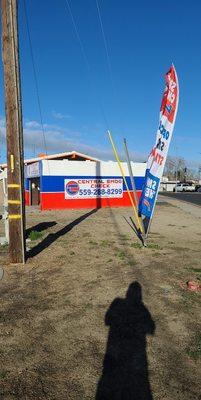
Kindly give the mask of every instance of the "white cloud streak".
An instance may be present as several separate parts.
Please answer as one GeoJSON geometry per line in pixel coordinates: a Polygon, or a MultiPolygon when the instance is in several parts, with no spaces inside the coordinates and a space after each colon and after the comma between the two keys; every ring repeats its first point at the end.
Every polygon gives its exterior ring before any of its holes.
{"type": "Polygon", "coordinates": [[[40,129],[41,127],[41,125],[36,121],[27,121],[25,122],[25,126],[26,128],[35,129],[40,129]]]}
{"type": "MultiPolygon", "coordinates": [[[[45,138],[47,149],[48,154],[55,153],[65,152],[74,150],[80,152],[84,153],[102,160],[113,160],[114,158],[113,152],[108,143],[108,149],[100,146],[94,146],[84,143],[80,140],[81,134],[80,132],[76,132],[65,130],[61,127],[49,124],[44,124],[45,132],[45,138]]],[[[25,154],[26,156],[26,150],[33,151],[37,153],[45,152],[45,147],[43,133],[40,127],[40,124],[36,121],[25,121],[23,130],[24,136],[24,140],[25,154]]],[[[147,155],[140,153],[130,151],[131,160],[138,161],[144,161],[147,159],[147,155]]],[[[5,144],[6,140],[5,119],[0,118],[0,131],[2,139],[1,141],[5,144]]],[[[120,153],[121,160],[125,160],[125,157],[123,153],[120,153]]]]}
{"type": "Polygon", "coordinates": [[[71,118],[70,115],[66,114],[63,114],[59,112],[57,112],[53,110],[52,112],[52,116],[56,119],[60,120],[67,119],[71,118]]]}

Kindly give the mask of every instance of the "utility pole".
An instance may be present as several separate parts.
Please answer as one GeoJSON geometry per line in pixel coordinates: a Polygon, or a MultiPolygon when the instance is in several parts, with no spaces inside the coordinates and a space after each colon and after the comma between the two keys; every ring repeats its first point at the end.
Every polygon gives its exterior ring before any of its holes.
{"type": "Polygon", "coordinates": [[[21,99],[20,76],[18,44],[17,2],[17,0],[1,0],[2,28],[2,44],[3,54],[4,76],[5,99],[6,121],[7,151],[7,177],[8,199],[9,236],[9,254],[11,263],[25,263],[25,217],[24,194],[24,169],[22,116],[21,99]]]}

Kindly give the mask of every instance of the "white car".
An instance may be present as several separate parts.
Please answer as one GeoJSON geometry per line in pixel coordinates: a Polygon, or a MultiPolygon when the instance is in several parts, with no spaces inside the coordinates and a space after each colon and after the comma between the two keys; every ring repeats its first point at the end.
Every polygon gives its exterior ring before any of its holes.
{"type": "Polygon", "coordinates": [[[179,183],[181,184],[177,184],[173,190],[175,192],[189,192],[187,191],[191,192],[195,191],[195,186],[188,183],[179,183]]]}

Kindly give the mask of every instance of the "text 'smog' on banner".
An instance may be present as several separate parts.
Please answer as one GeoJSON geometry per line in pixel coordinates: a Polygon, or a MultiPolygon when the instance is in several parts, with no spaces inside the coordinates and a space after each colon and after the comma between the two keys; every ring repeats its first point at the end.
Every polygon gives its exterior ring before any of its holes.
{"type": "Polygon", "coordinates": [[[123,198],[123,182],[122,178],[113,179],[107,178],[103,179],[93,178],[88,179],[65,179],[64,183],[65,195],[65,199],[79,199],[100,198],[98,197],[105,198],[123,198]]]}
{"type": "Polygon", "coordinates": [[[160,112],[159,126],[157,132],[155,145],[152,149],[147,162],[147,167],[145,177],[145,181],[139,205],[139,210],[140,214],[151,219],[152,217],[161,179],[163,172],[173,131],[175,121],[177,112],[179,96],[179,88],[176,70],[172,65],[170,69],[165,76],[166,81],[166,85],[161,105],[160,112]]]}

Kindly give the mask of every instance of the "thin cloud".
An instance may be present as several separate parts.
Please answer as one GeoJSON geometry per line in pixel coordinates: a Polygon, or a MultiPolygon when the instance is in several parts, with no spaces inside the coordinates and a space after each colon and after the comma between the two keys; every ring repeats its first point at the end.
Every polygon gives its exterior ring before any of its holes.
{"type": "MultiPolygon", "coordinates": [[[[108,147],[96,146],[92,146],[85,143],[81,140],[82,134],[81,132],[72,131],[63,128],[58,125],[44,124],[46,145],[48,154],[71,151],[73,150],[84,153],[102,160],[114,160],[113,152],[108,142],[108,147]]],[[[27,151],[35,152],[36,154],[45,151],[44,136],[39,121],[25,121],[23,130],[24,136],[24,142],[25,158],[27,151]]],[[[5,118],[0,116],[0,142],[2,147],[3,157],[4,159],[6,156],[5,148],[6,144],[6,139],[5,118]]],[[[149,154],[135,152],[129,147],[130,159],[136,162],[146,162],[149,154]]],[[[187,168],[197,170],[201,162],[194,160],[187,159],[186,162],[187,168]]],[[[122,161],[125,161],[125,157],[124,152],[120,152],[120,157],[122,161]]]]}
{"type": "Polygon", "coordinates": [[[24,124],[26,128],[35,129],[40,129],[41,127],[41,125],[36,121],[25,121],[25,122],[24,124]]]}
{"type": "MultiPolygon", "coordinates": [[[[79,140],[76,140],[70,137],[67,137],[63,132],[59,131],[51,130],[47,130],[45,133],[45,137],[47,150],[49,154],[54,153],[65,152],[74,150],[80,152],[93,156],[102,160],[113,160],[114,156],[112,150],[109,148],[104,148],[100,146],[94,147],[90,145],[84,143],[79,140]]],[[[31,130],[24,128],[24,140],[25,148],[30,149],[36,148],[34,149],[40,151],[45,148],[44,139],[41,130],[31,130]]],[[[145,155],[135,153],[131,152],[130,157],[136,161],[145,161],[146,157],[145,155]]],[[[125,155],[120,154],[123,161],[125,155]]]]}
{"type": "MultiPolygon", "coordinates": [[[[80,152],[87,154],[105,161],[110,160],[114,160],[113,152],[109,145],[109,143],[107,148],[98,145],[95,147],[82,142],[79,138],[82,136],[80,132],[76,132],[65,130],[57,126],[52,125],[48,124],[44,124],[45,130],[45,138],[46,146],[45,146],[43,133],[41,129],[40,124],[36,121],[26,121],[24,124],[23,134],[24,138],[25,155],[27,150],[37,152],[45,152],[46,147],[48,154],[55,153],[65,152],[74,150],[80,152]]],[[[138,161],[144,161],[147,159],[147,155],[141,153],[137,153],[130,150],[130,156],[131,160],[138,161]]],[[[6,138],[5,119],[0,118],[0,130],[3,144],[7,143],[6,142],[6,138]]],[[[126,160],[123,151],[120,155],[122,160],[126,160]]]]}
{"type": "Polygon", "coordinates": [[[70,118],[70,115],[67,114],[63,114],[59,112],[53,111],[52,110],[52,115],[54,118],[59,120],[68,119],[70,118]]]}

